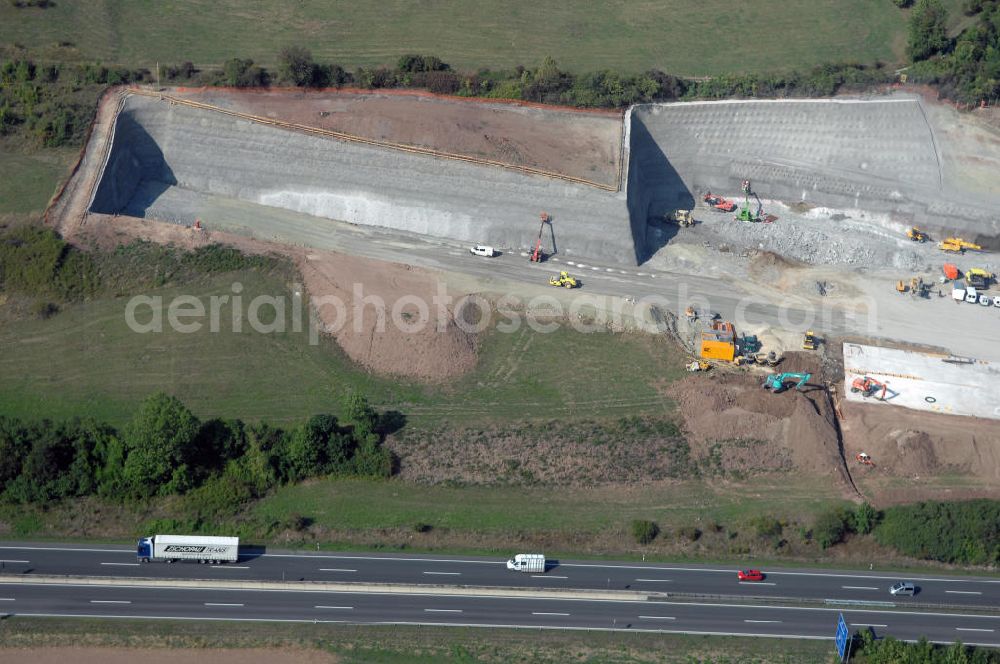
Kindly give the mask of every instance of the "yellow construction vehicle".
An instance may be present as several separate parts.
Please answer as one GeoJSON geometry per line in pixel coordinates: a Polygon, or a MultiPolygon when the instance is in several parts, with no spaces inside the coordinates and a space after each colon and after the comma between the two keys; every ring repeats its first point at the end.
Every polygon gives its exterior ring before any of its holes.
{"type": "Polygon", "coordinates": [[[578,286],[577,280],[571,276],[565,271],[561,271],[558,276],[550,277],[549,282],[550,286],[563,287],[570,289],[578,286]]]}
{"type": "Polygon", "coordinates": [[[907,288],[903,280],[899,280],[896,285],[896,289],[898,293],[902,294],[906,292],[907,288]]]}
{"type": "Polygon", "coordinates": [[[694,225],[694,221],[691,210],[678,209],[667,215],[667,219],[676,223],[681,227],[690,227],[694,225]]]}
{"type": "Polygon", "coordinates": [[[944,251],[954,253],[963,253],[967,250],[973,250],[977,251],[983,249],[980,245],[963,240],[965,239],[954,237],[944,238],[938,245],[938,248],[944,251]]]}
{"type": "Polygon", "coordinates": [[[965,273],[965,282],[972,287],[986,289],[995,278],[994,274],[980,268],[970,268],[965,273]]]}
{"type": "Polygon", "coordinates": [[[911,296],[916,297],[924,297],[926,293],[926,286],[923,281],[922,277],[916,276],[911,279],[909,288],[911,296]]]}
{"type": "Polygon", "coordinates": [[[802,348],[806,350],[817,350],[819,341],[812,330],[805,332],[802,343],[802,348]]]}
{"type": "Polygon", "coordinates": [[[711,363],[701,360],[697,360],[685,365],[688,372],[693,372],[706,371],[711,368],[711,363]]]}
{"type": "Polygon", "coordinates": [[[929,238],[928,234],[916,227],[911,227],[907,232],[907,236],[910,240],[921,243],[926,242],[929,238]]]}

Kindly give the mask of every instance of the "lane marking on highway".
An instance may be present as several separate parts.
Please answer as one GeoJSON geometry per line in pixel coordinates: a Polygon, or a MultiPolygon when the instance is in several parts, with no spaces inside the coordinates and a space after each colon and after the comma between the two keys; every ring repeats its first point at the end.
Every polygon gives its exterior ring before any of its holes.
{"type": "Polygon", "coordinates": [[[90,603],[99,604],[131,604],[131,601],[125,600],[90,600],[90,603]]]}
{"type": "Polygon", "coordinates": [[[0,559],[0,563],[9,563],[22,564],[26,564],[30,562],[29,560],[24,560],[4,559],[0,559]]]}
{"type": "MultiPolygon", "coordinates": [[[[382,556],[290,554],[266,553],[258,557],[265,558],[296,558],[320,560],[326,559],[421,562],[436,562],[458,564],[503,565],[506,561],[458,559],[438,559],[414,557],[382,556]]],[[[573,567],[644,570],[724,573],[735,573],[736,569],[672,567],[632,565],[617,565],[586,563],[562,563],[560,567],[573,567]]],[[[0,551],[44,551],[67,552],[95,552],[136,555],[134,547],[113,549],[74,547],[0,546],[0,551]]],[[[768,571],[771,575],[828,577],[832,578],[898,580],[899,575],[892,576],[779,571],[768,571]]],[[[972,579],[937,577],[907,577],[914,581],[952,583],[1000,584],[1000,580],[988,579],[972,579]]],[[[650,278],[655,278],[656,274],[650,274],[650,278]]]]}
{"type": "Polygon", "coordinates": [[[765,624],[780,623],[783,621],[777,620],[755,620],[745,619],[744,622],[746,623],[765,624]]]}
{"type": "Polygon", "coordinates": [[[124,554],[129,553],[134,556],[135,554],[135,547],[128,549],[101,549],[83,548],[61,547],[42,547],[20,546],[0,546],[0,550],[23,550],[46,551],[75,552],[103,552],[124,554]]]}
{"type": "MultiPolygon", "coordinates": [[[[769,571],[769,574],[773,575],[839,578],[844,578],[856,580],[898,580],[901,575],[891,576],[864,574],[841,574],[813,572],[769,571]]],[[[946,578],[940,577],[912,577],[907,576],[907,580],[927,582],[956,583],[971,583],[1000,584],[1000,580],[982,579],[946,578]]]]}
{"type": "Polygon", "coordinates": [[[356,569],[334,568],[320,568],[319,571],[331,572],[354,573],[358,571],[356,569]]]}
{"type": "Polygon", "coordinates": [[[568,576],[546,575],[532,575],[532,578],[556,579],[568,579],[568,576]]]}
{"type": "Polygon", "coordinates": [[[955,628],[957,631],[978,632],[994,632],[994,629],[976,628],[967,628],[957,627],[955,628]]]}
{"type": "Polygon", "coordinates": [[[861,586],[840,586],[844,589],[859,590],[879,590],[879,587],[861,586]]]}
{"type": "Polygon", "coordinates": [[[541,616],[569,616],[572,614],[567,613],[553,612],[532,612],[532,615],[541,616]]]}
{"type": "Polygon", "coordinates": [[[764,586],[774,586],[777,584],[773,582],[746,582],[740,581],[739,584],[741,585],[764,586]]]}
{"type": "Polygon", "coordinates": [[[0,598],[0,601],[15,601],[15,598],[0,598]]]}
{"type": "Polygon", "coordinates": [[[966,591],[946,590],[945,593],[952,594],[976,595],[982,595],[982,592],[978,591],[966,591]]]}
{"type": "Polygon", "coordinates": [[[849,623],[853,627],[873,627],[886,628],[888,625],[884,624],[860,623],[849,623]]]}
{"type": "Polygon", "coordinates": [[[461,575],[461,572],[450,572],[428,571],[424,571],[423,574],[426,575],[461,575]]]}
{"type": "Polygon", "coordinates": [[[245,605],[241,603],[204,603],[205,606],[233,607],[242,607],[245,605]]]}
{"type": "MultiPolygon", "coordinates": [[[[749,609],[818,612],[833,612],[879,614],[928,616],[941,617],[959,617],[983,620],[1000,620],[1000,615],[969,614],[923,611],[844,607],[819,607],[764,605],[716,603],[704,602],[682,602],[662,600],[656,600],[657,605],[682,606],[694,606],[749,609]]],[[[605,602],[616,602],[627,603],[633,601],[625,600],[595,600],[605,602]]],[[[570,599],[560,601],[576,601],[570,599]]]]}
{"type": "Polygon", "coordinates": [[[425,607],[424,611],[427,612],[450,613],[461,613],[464,611],[459,609],[426,609],[425,607]]]}
{"type": "Polygon", "coordinates": [[[637,582],[657,582],[670,583],[674,581],[670,579],[654,579],[638,578],[634,580],[637,582]]]}
{"type": "Polygon", "coordinates": [[[675,617],[661,616],[648,616],[640,615],[638,618],[646,620],[675,620],[675,617]]]}
{"type": "Polygon", "coordinates": [[[374,556],[340,555],[285,554],[262,554],[259,558],[297,558],[321,560],[362,560],[381,561],[408,562],[460,564],[505,565],[506,561],[492,560],[448,559],[443,559],[412,557],[374,556]]]}
{"type": "Polygon", "coordinates": [[[339,606],[321,605],[317,605],[313,608],[320,609],[324,609],[347,610],[352,610],[355,608],[352,606],[339,606]]]}
{"type": "Polygon", "coordinates": [[[130,563],[108,562],[101,562],[100,565],[105,566],[140,566],[140,563],[130,563]]]}
{"type": "Polygon", "coordinates": [[[216,569],[250,569],[250,566],[221,565],[215,565],[211,567],[213,567],[216,569]]]}

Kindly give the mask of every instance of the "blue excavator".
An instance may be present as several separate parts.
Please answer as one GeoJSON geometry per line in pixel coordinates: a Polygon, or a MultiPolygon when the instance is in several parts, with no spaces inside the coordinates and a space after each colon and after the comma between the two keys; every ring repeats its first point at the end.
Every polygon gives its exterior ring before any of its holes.
{"type": "Polygon", "coordinates": [[[811,378],[811,373],[782,373],[768,375],[762,385],[762,387],[769,389],[776,394],[784,391],[793,387],[801,392],[811,378]]]}

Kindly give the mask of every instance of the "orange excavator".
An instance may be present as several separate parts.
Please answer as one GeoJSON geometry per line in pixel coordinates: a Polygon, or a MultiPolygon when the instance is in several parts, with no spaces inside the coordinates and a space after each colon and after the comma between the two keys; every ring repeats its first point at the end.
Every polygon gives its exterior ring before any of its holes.
{"type": "Polygon", "coordinates": [[[856,461],[861,464],[870,466],[874,466],[874,462],[872,461],[871,456],[864,452],[859,452],[856,456],[856,461]]]}
{"type": "Polygon", "coordinates": [[[719,196],[713,195],[710,191],[703,196],[704,202],[717,211],[726,212],[732,212],[736,210],[736,204],[732,201],[719,196]]]}
{"type": "Polygon", "coordinates": [[[886,384],[868,376],[855,378],[851,387],[851,393],[861,393],[864,398],[874,398],[884,401],[888,389],[886,384]]]}

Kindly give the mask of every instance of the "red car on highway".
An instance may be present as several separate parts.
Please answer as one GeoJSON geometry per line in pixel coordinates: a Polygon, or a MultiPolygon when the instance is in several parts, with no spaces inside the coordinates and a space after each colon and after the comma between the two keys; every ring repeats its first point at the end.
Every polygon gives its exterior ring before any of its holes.
{"type": "Polygon", "coordinates": [[[738,570],[738,581],[756,582],[761,581],[766,577],[761,571],[754,569],[750,569],[748,570],[738,570]]]}

